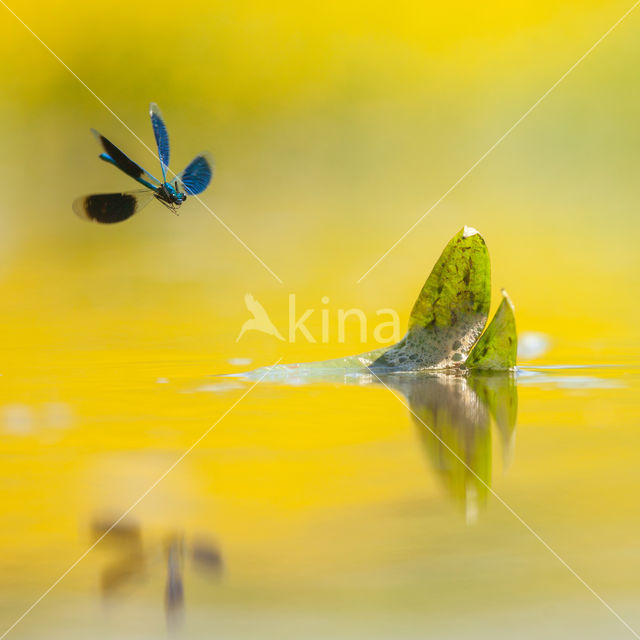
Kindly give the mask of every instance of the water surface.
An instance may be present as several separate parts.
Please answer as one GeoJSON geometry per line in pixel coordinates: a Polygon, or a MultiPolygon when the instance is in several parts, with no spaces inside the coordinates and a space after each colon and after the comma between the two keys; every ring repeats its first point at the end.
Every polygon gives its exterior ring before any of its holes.
{"type": "MultiPolygon", "coordinates": [[[[203,361],[131,361],[135,379],[118,375],[124,365],[104,358],[102,367],[73,372],[58,362],[30,381],[24,402],[4,402],[1,410],[3,514],[0,619],[5,629],[195,442],[214,424],[214,428],[180,463],[8,636],[18,638],[156,638],[160,637],[289,638],[497,638],[632,637],[629,631],[503,506],[503,500],[632,626],[639,627],[640,551],[636,533],[640,518],[636,497],[640,488],[638,370],[630,367],[528,367],[518,374],[459,376],[409,374],[336,379],[336,375],[264,381],[204,374],[203,361]],[[64,400],[43,402],[51,379],[65,375],[64,400]],[[234,410],[216,422],[247,391],[234,410]]],[[[24,381],[2,378],[6,392],[24,381]]],[[[212,371],[239,369],[220,360],[212,371]]]]}

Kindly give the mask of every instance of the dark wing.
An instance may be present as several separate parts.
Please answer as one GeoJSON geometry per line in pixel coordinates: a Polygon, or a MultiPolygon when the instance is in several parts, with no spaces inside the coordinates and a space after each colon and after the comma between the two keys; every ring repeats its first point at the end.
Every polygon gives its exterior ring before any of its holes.
{"type": "Polygon", "coordinates": [[[155,189],[161,184],[157,179],[132,160],[104,136],[94,129],[90,129],[96,137],[105,151],[100,156],[101,159],[112,164],[131,177],[148,188],[155,189]],[[148,178],[153,182],[150,182],[144,178],[148,178]]]}
{"type": "Polygon", "coordinates": [[[107,224],[119,222],[127,219],[147,205],[154,197],[153,191],[142,191],[102,194],[96,194],[80,197],[73,202],[72,208],[77,215],[84,219],[107,224]]]}
{"type": "Polygon", "coordinates": [[[206,152],[195,157],[183,171],[174,179],[174,184],[178,190],[183,190],[188,195],[196,195],[201,193],[206,189],[210,182],[213,174],[213,157],[207,152],[206,152]],[[179,188],[182,184],[182,189],[179,188]]]}
{"type": "Polygon", "coordinates": [[[158,155],[160,160],[163,179],[166,182],[166,174],[169,163],[170,152],[168,132],[161,113],[156,103],[150,103],[150,115],[153,129],[158,151],[158,155]]]}

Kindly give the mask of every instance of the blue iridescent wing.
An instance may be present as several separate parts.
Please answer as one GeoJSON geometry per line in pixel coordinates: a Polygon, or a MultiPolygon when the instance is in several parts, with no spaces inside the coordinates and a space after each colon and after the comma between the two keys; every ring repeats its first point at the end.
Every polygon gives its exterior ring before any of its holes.
{"type": "Polygon", "coordinates": [[[101,159],[115,166],[147,188],[155,190],[161,183],[152,175],[132,160],[105,137],[101,135],[97,130],[90,129],[101,145],[104,151],[100,156],[101,159]]]}
{"type": "Polygon", "coordinates": [[[196,195],[201,193],[206,189],[210,182],[213,174],[213,158],[207,151],[195,157],[183,171],[178,175],[174,181],[175,189],[182,190],[188,195],[196,195]]]}
{"type": "Polygon", "coordinates": [[[162,170],[163,180],[166,181],[166,174],[169,163],[170,151],[168,134],[164,120],[157,104],[151,102],[150,107],[150,115],[155,138],[162,170]]]}
{"type": "Polygon", "coordinates": [[[146,190],[119,193],[95,194],[78,198],[71,204],[74,211],[80,218],[106,224],[116,223],[127,219],[147,205],[154,197],[154,192],[146,190]]]}

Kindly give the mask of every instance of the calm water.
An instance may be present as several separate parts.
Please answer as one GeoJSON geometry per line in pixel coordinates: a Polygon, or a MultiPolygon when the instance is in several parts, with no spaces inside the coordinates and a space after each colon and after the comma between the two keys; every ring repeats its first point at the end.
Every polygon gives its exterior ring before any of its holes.
{"type": "Polygon", "coordinates": [[[388,376],[380,382],[368,376],[334,374],[261,381],[202,375],[202,371],[233,372],[251,367],[220,362],[139,360],[113,362],[106,354],[92,354],[83,367],[61,363],[41,366],[28,380],[10,372],[1,378],[5,393],[1,410],[3,510],[0,621],[5,630],[40,595],[213,424],[211,431],[7,636],[14,638],[211,638],[509,638],[634,637],[502,503],[502,499],[631,626],[640,630],[639,456],[639,369],[614,367],[525,369],[519,376],[388,376]],[[49,392],[63,378],[65,384],[58,401],[49,392]],[[246,393],[234,409],[220,419],[246,393]]]}

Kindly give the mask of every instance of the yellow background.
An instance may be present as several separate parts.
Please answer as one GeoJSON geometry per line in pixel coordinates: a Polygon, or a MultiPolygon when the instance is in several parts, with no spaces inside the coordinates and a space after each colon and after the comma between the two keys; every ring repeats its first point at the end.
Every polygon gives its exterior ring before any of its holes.
{"type": "MultiPolygon", "coordinates": [[[[229,358],[250,358],[252,366],[338,357],[374,348],[349,331],[346,343],[288,344],[255,332],[235,341],[247,314],[242,297],[252,291],[285,334],[288,294],[295,293],[301,308],[338,308],[397,309],[405,326],[414,299],[445,244],[465,223],[482,231],[491,252],[495,302],[504,286],[515,303],[518,329],[549,333],[553,347],[538,363],[636,363],[640,321],[638,232],[640,192],[640,13],[634,12],[358,286],[358,278],[630,7],[626,2],[295,3],[291,2],[12,2],[11,8],[148,146],[153,143],[147,104],[159,103],[169,128],[175,172],[205,148],[216,158],[216,176],[202,199],[283,280],[280,285],[198,202],[188,201],[177,218],[155,203],[126,223],[105,228],[75,218],[70,204],[79,194],[137,188],[129,178],[99,161],[93,126],[157,176],[155,159],[22,24],[0,5],[0,189],[0,374],[3,455],[2,624],[6,627],[87,548],[92,517],[122,512],[240,396],[242,385],[212,394],[187,392],[216,380],[208,375],[240,370],[229,358]]],[[[469,529],[421,455],[406,411],[386,389],[313,385],[300,390],[259,386],[136,511],[151,561],[144,586],[132,587],[113,615],[97,606],[96,583],[110,551],[98,549],[15,630],[16,637],[99,637],[158,637],[162,632],[162,538],[170,531],[207,532],[219,539],[229,570],[225,583],[191,583],[193,629],[304,638],[308,619],[342,621],[343,637],[389,628],[446,629],[466,611],[470,625],[512,624],[582,624],[582,636],[612,637],[619,624],[494,500],[475,529],[469,529]]],[[[497,469],[495,487],[629,617],[637,616],[637,461],[633,456],[638,411],[636,374],[607,382],[593,390],[551,385],[521,388],[517,457],[506,477],[497,469]]],[[[319,336],[318,310],[308,327],[319,336]]]]}
{"type": "MultiPolygon", "coordinates": [[[[398,309],[404,326],[414,298],[443,246],[464,223],[481,230],[492,255],[494,291],[505,286],[516,304],[520,329],[549,332],[555,343],[552,361],[627,361],[638,340],[638,235],[639,157],[638,17],[634,12],[358,286],[356,280],[629,8],[621,2],[437,3],[242,3],[113,3],[13,3],[12,9],[148,146],[153,146],[147,103],[156,100],[164,112],[172,142],[172,168],[178,172],[198,150],[210,150],[217,160],[216,176],[202,198],[283,281],[281,286],[197,202],[189,202],[177,219],[155,204],[127,223],[108,228],[82,224],[70,211],[71,200],[84,193],[137,188],[134,182],[97,160],[98,147],[87,129],[95,127],[155,174],[158,161],[4,8],[0,51],[6,64],[0,95],[3,181],[1,270],[6,342],[26,347],[39,341],[53,345],[111,341],[111,348],[153,336],[156,347],[178,339],[202,354],[223,353],[252,357],[272,344],[261,335],[233,344],[246,313],[242,296],[250,290],[286,331],[288,292],[297,293],[300,306],[319,308],[322,295],[331,297],[329,308],[398,309]]],[[[352,353],[360,348],[355,327],[346,346],[272,345],[290,362],[352,353]]]]}

